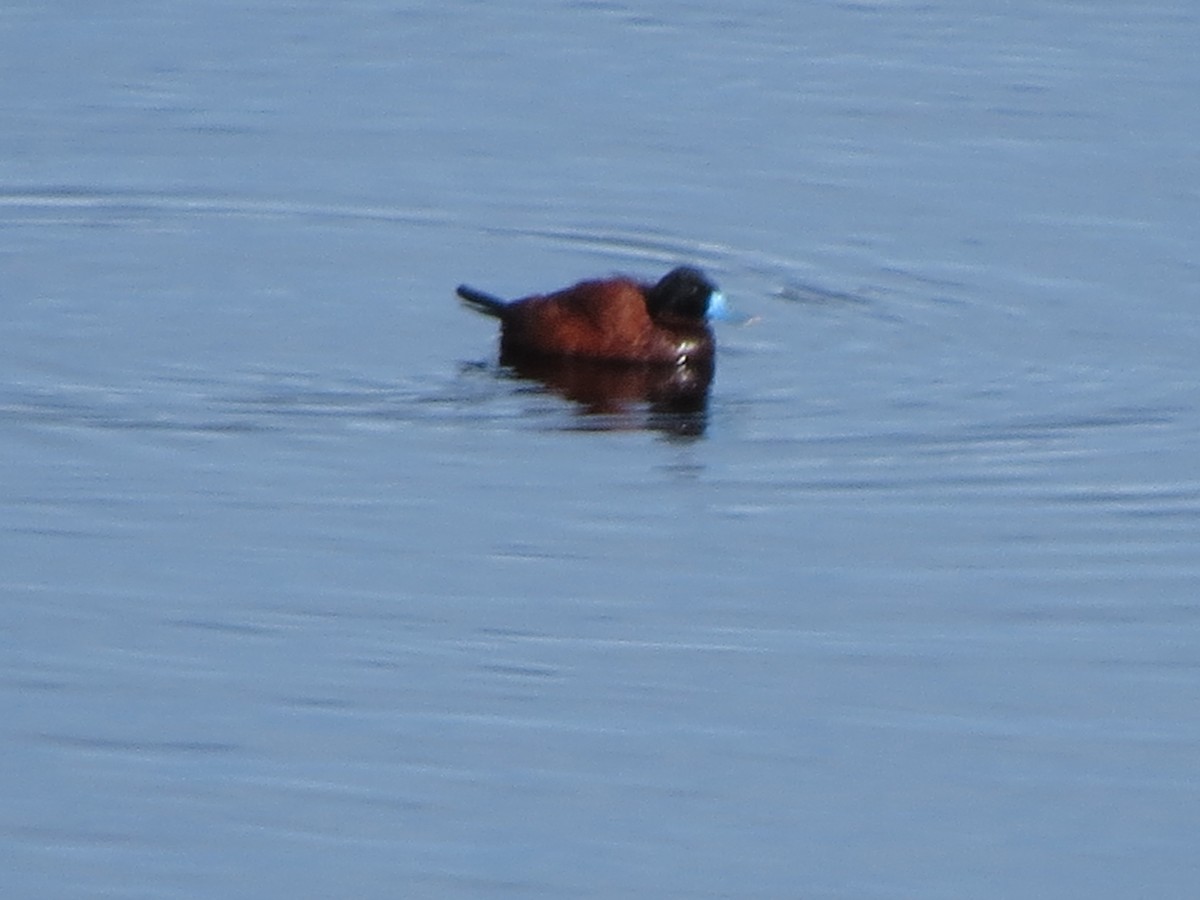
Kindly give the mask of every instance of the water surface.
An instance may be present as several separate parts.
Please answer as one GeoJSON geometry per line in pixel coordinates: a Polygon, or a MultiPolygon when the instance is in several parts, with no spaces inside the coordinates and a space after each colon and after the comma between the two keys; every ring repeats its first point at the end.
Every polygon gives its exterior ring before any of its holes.
{"type": "Polygon", "coordinates": [[[719,5],[348,3],[327,9],[262,0],[254,4],[9,5],[0,17],[0,258],[5,306],[0,374],[0,709],[0,883],[8,896],[1063,897],[1189,896],[1197,881],[1197,757],[1200,321],[1197,15],[1188,4],[1010,4],[988,13],[909,3],[719,5]],[[756,325],[720,329],[718,373],[702,409],[682,415],[635,401],[600,409],[498,365],[493,324],[458,307],[451,289],[463,281],[515,297],[614,270],[654,278],[681,261],[704,266],[756,325]]]}

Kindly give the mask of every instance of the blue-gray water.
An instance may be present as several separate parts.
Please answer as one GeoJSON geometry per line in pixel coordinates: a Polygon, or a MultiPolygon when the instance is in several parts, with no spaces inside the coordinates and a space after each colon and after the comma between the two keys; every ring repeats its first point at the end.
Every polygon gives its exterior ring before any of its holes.
{"type": "Polygon", "coordinates": [[[1192,2],[764,3],[176,3],[7,3],[0,17],[0,862],[0,895],[25,898],[499,897],[827,898],[1193,897],[1200,872],[1200,155],[1200,13],[1192,2]],[[514,296],[617,270],[653,278],[680,261],[704,266],[755,324],[719,330],[720,362],[706,409],[681,419],[633,401],[600,415],[496,366],[494,324],[460,309],[451,292],[461,280],[514,296]]]}

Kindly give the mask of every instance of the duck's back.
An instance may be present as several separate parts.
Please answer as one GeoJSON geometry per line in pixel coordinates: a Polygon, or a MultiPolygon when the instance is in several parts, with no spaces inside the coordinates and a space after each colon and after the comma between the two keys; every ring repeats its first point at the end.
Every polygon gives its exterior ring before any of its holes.
{"type": "Polygon", "coordinates": [[[648,315],[639,285],[627,278],[601,281],[586,281],[556,293],[528,298],[512,305],[504,319],[504,337],[507,345],[533,351],[569,356],[583,356],[595,358],[633,358],[638,352],[640,337],[655,326],[648,315]]]}

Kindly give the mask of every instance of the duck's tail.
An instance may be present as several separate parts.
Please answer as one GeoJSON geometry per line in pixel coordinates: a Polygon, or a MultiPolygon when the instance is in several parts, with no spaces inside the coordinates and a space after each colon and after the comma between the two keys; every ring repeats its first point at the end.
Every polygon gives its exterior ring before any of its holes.
{"type": "Polygon", "coordinates": [[[457,289],[458,296],[474,309],[485,314],[499,318],[503,316],[504,311],[508,304],[502,299],[465,285],[460,285],[457,289]]]}

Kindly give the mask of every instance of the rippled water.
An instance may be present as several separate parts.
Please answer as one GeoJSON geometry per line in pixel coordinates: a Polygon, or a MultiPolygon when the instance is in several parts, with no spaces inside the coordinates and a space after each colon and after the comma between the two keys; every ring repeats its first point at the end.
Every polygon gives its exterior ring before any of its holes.
{"type": "Polygon", "coordinates": [[[990,13],[907,3],[784,5],[561,3],[527,8],[362,2],[321,8],[262,0],[255,4],[116,4],[97,12],[21,3],[0,11],[0,237],[5,353],[0,354],[0,711],[0,886],[6,896],[1189,897],[1197,878],[1200,625],[1200,364],[1197,14],[1188,4],[1009,4],[990,13]],[[498,364],[493,323],[464,312],[451,292],[463,280],[514,297],[613,270],[654,277],[680,261],[703,265],[755,324],[720,329],[717,379],[697,409],[656,408],[622,383],[620,403],[579,402],[578,385],[498,364]]]}

